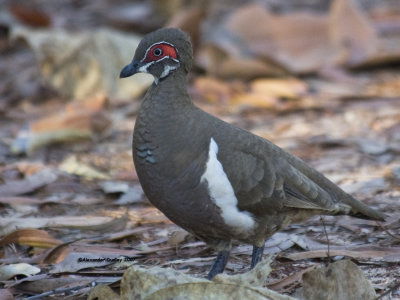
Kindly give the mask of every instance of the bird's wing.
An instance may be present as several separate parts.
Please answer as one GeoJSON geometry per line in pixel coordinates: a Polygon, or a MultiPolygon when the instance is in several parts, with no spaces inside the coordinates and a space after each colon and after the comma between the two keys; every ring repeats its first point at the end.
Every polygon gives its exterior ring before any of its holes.
{"type": "Polygon", "coordinates": [[[238,201],[239,209],[250,211],[256,214],[272,213],[288,207],[306,209],[315,209],[333,212],[344,212],[354,214],[361,217],[366,217],[377,220],[385,220],[385,215],[369,207],[348,194],[320,173],[308,165],[302,160],[290,154],[267,140],[217,119],[211,118],[209,123],[213,125],[213,136],[221,147],[218,157],[233,188],[238,201]]]}
{"type": "Polygon", "coordinates": [[[268,211],[278,211],[286,207],[290,207],[306,209],[333,210],[338,209],[338,200],[300,171],[291,165],[284,157],[280,157],[275,148],[267,149],[260,156],[257,142],[252,147],[245,147],[244,150],[237,146],[231,149],[227,149],[221,157],[222,165],[227,166],[224,170],[228,177],[238,199],[238,205],[240,209],[247,210],[262,214],[268,211]]]}

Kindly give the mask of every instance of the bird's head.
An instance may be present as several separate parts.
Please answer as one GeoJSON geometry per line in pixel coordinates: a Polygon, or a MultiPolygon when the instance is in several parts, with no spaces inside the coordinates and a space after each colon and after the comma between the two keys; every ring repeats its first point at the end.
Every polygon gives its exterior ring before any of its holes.
{"type": "Polygon", "coordinates": [[[175,28],[162,28],[144,36],[137,48],[132,62],[123,68],[120,74],[120,78],[124,78],[140,72],[144,73],[148,73],[154,76],[156,84],[161,79],[165,78],[173,72],[178,70],[182,70],[187,73],[191,69],[193,57],[192,45],[191,45],[189,36],[184,32],[175,28]]]}

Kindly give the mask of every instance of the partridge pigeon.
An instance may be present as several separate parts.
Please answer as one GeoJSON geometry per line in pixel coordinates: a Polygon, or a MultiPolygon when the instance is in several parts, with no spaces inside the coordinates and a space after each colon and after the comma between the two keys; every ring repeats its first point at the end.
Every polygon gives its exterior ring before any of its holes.
{"type": "Polygon", "coordinates": [[[346,214],[383,221],[384,215],[355,199],[303,161],[283,150],[269,141],[225,122],[205,112],[194,105],[187,91],[187,75],[192,66],[193,54],[191,43],[187,34],[176,28],[163,28],[146,35],[137,48],[132,62],[122,69],[119,77],[124,78],[139,72],[152,74],[155,80],[145,95],[138,113],[134,129],[132,150],[135,167],[141,184],[148,199],[173,222],[203,240],[219,252],[208,276],[209,280],[225,269],[231,247],[231,239],[253,245],[251,267],[255,266],[262,256],[266,239],[289,224],[303,221],[317,214],[333,215],[346,214]]]}

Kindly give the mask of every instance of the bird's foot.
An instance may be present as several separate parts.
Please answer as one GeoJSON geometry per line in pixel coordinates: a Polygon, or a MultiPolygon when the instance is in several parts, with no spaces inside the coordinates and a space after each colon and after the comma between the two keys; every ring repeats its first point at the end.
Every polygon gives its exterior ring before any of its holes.
{"type": "Polygon", "coordinates": [[[218,274],[223,272],[227,263],[229,257],[230,251],[228,250],[224,251],[220,251],[209,273],[208,274],[207,279],[211,280],[218,274]]]}
{"type": "Polygon", "coordinates": [[[254,246],[253,247],[252,255],[251,266],[250,268],[253,269],[258,262],[262,259],[263,251],[264,253],[264,247],[265,247],[264,245],[260,247],[254,246]]]}

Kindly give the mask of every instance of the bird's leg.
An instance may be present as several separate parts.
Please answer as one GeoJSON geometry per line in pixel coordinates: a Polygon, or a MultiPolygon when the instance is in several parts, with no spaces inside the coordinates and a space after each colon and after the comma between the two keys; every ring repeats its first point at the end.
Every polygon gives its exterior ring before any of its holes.
{"type": "Polygon", "coordinates": [[[209,273],[208,274],[207,279],[211,280],[218,274],[223,272],[227,263],[230,254],[230,250],[225,250],[219,252],[215,261],[209,273]]]}
{"type": "Polygon", "coordinates": [[[264,245],[260,247],[253,245],[252,258],[251,263],[251,267],[249,268],[253,269],[257,263],[261,260],[264,250],[264,245]]]}

